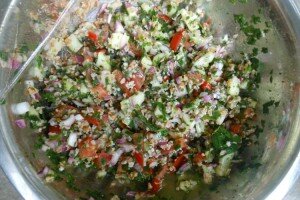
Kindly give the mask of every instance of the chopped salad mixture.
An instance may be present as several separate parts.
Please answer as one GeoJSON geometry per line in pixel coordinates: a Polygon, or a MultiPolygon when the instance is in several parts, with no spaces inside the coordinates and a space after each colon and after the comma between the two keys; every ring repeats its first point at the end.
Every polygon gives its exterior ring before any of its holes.
{"type": "Polygon", "coordinates": [[[97,170],[95,179],[100,181],[108,175],[115,177],[108,187],[123,187],[129,188],[125,195],[129,198],[144,198],[154,196],[165,186],[164,177],[169,176],[181,176],[190,171],[201,174],[202,178],[192,179],[181,179],[173,190],[191,191],[202,181],[208,184],[212,183],[215,177],[224,177],[230,174],[232,162],[239,152],[242,142],[257,130],[252,122],[255,115],[256,101],[250,97],[247,92],[257,88],[257,61],[246,56],[241,60],[235,61],[230,55],[234,40],[225,35],[221,38],[214,38],[211,29],[212,22],[205,10],[185,4],[181,0],[141,3],[137,1],[115,1],[109,4],[101,4],[97,1],[83,2],[76,12],[82,18],[76,29],[65,31],[62,37],[53,38],[38,58],[32,72],[34,80],[26,81],[27,90],[32,98],[30,103],[25,102],[14,106],[13,111],[17,114],[26,114],[31,126],[43,133],[39,139],[39,146],[51,160],[56,159],[54,167],[45,167],[41,172],[48,182],[55,180],[55,169],[67,173],[68,168],[80,166],[87,169],[97,170]],[[134,185],[141,184],[141,179],[145,187],[137,189],[134,185]]]}

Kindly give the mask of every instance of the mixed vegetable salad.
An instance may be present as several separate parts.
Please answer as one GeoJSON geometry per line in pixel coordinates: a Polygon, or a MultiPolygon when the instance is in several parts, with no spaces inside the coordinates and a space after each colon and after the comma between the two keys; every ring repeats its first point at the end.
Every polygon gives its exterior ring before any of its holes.
{"type": "MultiPolygon", "coordinates": [[[[26,81],[27,90],[31,97],[31,101],[14,105],[13,109],[14,113],[26,116],[31,126],[41,132],[37,146],[48,155],[55,165],[45,167],[40,174],[49,182],[56,180],[56,171],[67,173],[68,168],[81,166],[82,168],[97,170],[95,179],[99,181],[112,174],[114,178],[109,187],[125,186],[129,188],[126,194],[127,198],[144,198],[154,196],[165,186],[164,179],[166,175],[181,176],[190,171],[201,174],[203,182],[211,184],[215,177],[227,177],[230,173],[233,160],[238,154],[243,141],[250,137],[256,130],[254,123],[256,103],[248,94],[257,87],[259,61],[251,56],[246,56],[241,60],[234,60],[231,56],[234,39],[226,35],[217,38],[213,36],[211,28],[213,22],[201,7],[193,6],[193,2],[187,4],[180,0],[168,1],[140,3],[136,1],[117,1],[107,4],[102,4],[97,1],[84,1],[76,11],[81,20],[76,29],[62,30],[64,36],[53,38],[36,60],[35,66],[31,72],[34,79],[26,81]],[[142,180],[146,187],[138,189],[131,187],[142,180]]],[[[192,191],[201,180],[181,179],[173,190],[192,191]]],[[[248,24],[239,15],[235,19],[245,28],[248,24]]],[[[23,128],[25,122],[21,120],[16,124],[23,128]]],[[[119,199],[116,193],[113,199],[119,199]]]]}

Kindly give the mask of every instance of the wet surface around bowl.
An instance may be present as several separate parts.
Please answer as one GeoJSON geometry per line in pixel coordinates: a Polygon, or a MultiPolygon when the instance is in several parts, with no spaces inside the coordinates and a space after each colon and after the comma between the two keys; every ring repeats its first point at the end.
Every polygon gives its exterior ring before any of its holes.
{"type": "MultiPolygon", "coordinates": [[[[5,175],[2,170],[1,168],[0,171],[0,200],[24,200],[7,179],[5,175]]],[[[298,200],[300,196],[300,177],[297,182],[284,199],[285,200],[298,200]]],[[[300,169],[299,170],[300,172],[300,169]]]]}

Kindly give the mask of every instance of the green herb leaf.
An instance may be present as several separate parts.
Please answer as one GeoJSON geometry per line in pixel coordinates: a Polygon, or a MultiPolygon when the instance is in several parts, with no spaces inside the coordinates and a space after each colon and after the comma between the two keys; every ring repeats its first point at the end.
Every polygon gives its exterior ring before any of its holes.
{"type": "Polygon", "coordinates": [[[8,56],[9,56],[7,52],[1,51],[0,52],[0,59],[4,61],[8,61],[8,56]]]}
{"type": "Polygon", "coordinates": [[[261,51],[266,54],[267,53],[269,52],[267,47],[263,47],[261,51]]]}
{"type": "Polygon", "coordinates": [[[66,179],[66,183],[67,187],[76,191],[80,191],[76,185],[75,183],[75,179],[73,175],[69,173],[67,173],[65,172],[66,179]]]}
{"type": "Polygon", "coordinates": [[[226,150],[227,153],[232,153],[237,151],[238,149],[239,143],[241,143],[241,139],[240,136],[236,135],[233,134],[229,131],[223,126],[219,126],[214,132],[212,136],[212,144],[215,150],[219,151],[224,150],[226,150]]]}
{"type": "Polygon", "coordinates": [[[0,99],[0,105],[4,105],[6,102],[6,100],[4,99],[0,99]]]}
{"type": "Polygon", "coordinates": [[[275,102],[276,101],[272,100],[268,102],[267,101],[264,105],[263,103],[263,112],[264,114],[268,114],[269,112],[269,107],[273,105],[275,102]]]}
{"type": "Polygon", "coordinates": [[[66,154],[54,152],[53,150],[48,150],[47,149],[46,154],[50,160],[54,165],[58,165],[61,161],[67,160],[67,156],[66,154]]]}
{"type": "Polygon", "coordinates": [[[105,195],[100,191],[96,190],[88,190],[87,193],[88,196],[94,198],[96,200],[104,200],[105,199],[105,195]]]}

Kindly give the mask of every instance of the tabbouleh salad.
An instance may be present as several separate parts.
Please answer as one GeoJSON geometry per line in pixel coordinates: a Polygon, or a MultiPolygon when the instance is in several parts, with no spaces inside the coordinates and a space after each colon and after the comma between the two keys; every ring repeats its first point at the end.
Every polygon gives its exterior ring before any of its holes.
{"type": "MultiPolygon", "coordinates": [[[[41,132],[38,147],[55,162],[45,168],[40,172],[47,182],[56,181],[55,171],[66,173],[68,168],[81,166],[87,170],[92,169],[97,171],[95,179],[100,181],[113,172],[114,179],[109,187],[123,186],[129,189],[125,194],[126,198],[142,198],[153,197],[165,186],[164,179],[166,175],[181,176],[190,171],[201,174],[200,180],[190,179],[179,181],[174,190],[191,191],[202,181],[210,185],[216,177],[227,177],[230,173],[233,159],[238,155],[243,141],[251,136],[257,129],[254,125],[256,101],[247,94],[258,87],[257,61],[249,55],[240,60],[234,60],[231,56],[234,39],[225,34],[222,38],[214,38],[211,28],[212,21],[202,8],[195,9],[192,4],[185,4],[182,0],[141,3],[137,1],[117,1],[101,4],[96,0],[83,2],[76,12],[80,16],[84,16],[76,29],[66,31],[63,37],[53,37],[36,61],[36,65],[32,70],[33,80],[26,81],[27,90],[31,97],[30,103],[24,102],[14,106],[13,111],[18,114],[25,114],[31,126],[41,132]],[[146,187],[142,189],[131,188],[142,179],[146,187]]],[[[120,199],[115,193],[113,199],[120,199]]],[[[237,15],[236,20],[241,20],[237,15]]]]}

